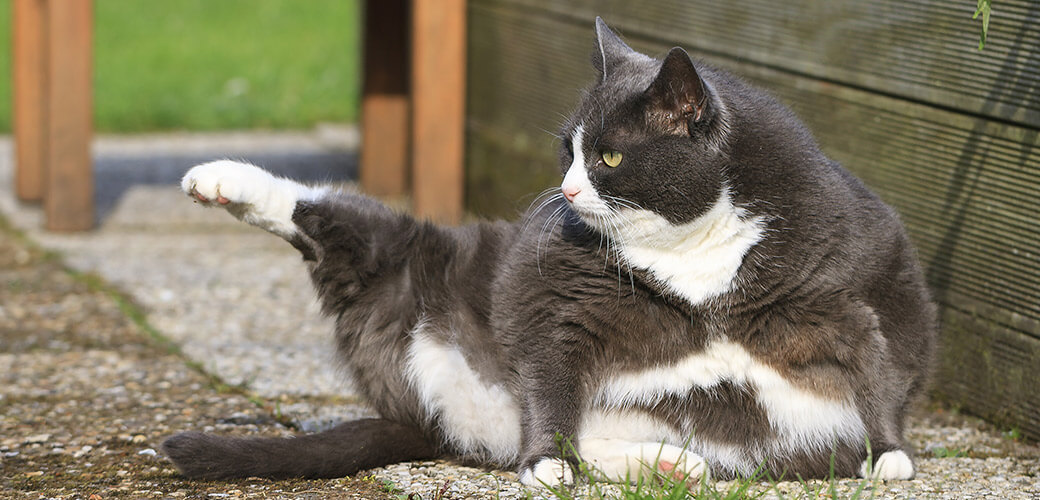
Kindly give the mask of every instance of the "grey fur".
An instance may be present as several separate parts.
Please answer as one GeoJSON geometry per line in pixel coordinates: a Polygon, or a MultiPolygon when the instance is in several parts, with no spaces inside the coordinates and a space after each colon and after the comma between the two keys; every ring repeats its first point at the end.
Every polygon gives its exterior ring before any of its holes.
{"type": "MultiPolygon", "coordinates": [[[[625,169],[588,168],[597,191],[654,211],[675,225],[702,216],[727,186],[735,204],[767,222],[765,237],[748,252],[738,272],[735,289],[702,304],[689,304],[639,269],[632,269],[558,196],[536,205],[518,223],[484,223],[458,228],[439,227],[395,212],[361,195],[335,195],[298,205],[292,218],[300,230],[292,242],[311,263],[311,273],[326,314],[335,317],[338,348],[365,397],[388,422],[418,431],[429,446],[416,446],[415,455],[442,454],[491,465],[527,467],[558,452],[554,435],[575,436],[582,414],[596,406],[595,389],[610,374],[673,362],[702,349],[712,339],[727,338],[785,376],[794,386],[829,397],[851,397],[865,425],[875,455],[904,448],[903,427],[910,403],[923,391],[936,342],[936,314],[910,244],[896,214],[848,172],[822,154],[808,130],[782,104],[727,73],[692,61],[678,48],[669,53],[666,63],[634,52],[600,21],[595,65],[602,73],[562,132],[569,138],[579,123],[584,126],[588,159],[605,148],[625,152],[625,169]],[[508,387],[521,409],[521,451],[518,463],[495,463],[480,453],[461,454],[446,438],[437,414],[429,414],[405,374],[408,342],[421,318],[442,342],[454,344],[484,381],[508,387]]],[[[701,438],[734,446],[757,458],[774,434],[752,388],[727,381],[710,391],[697,388],[638,410],[679,430],[693,428],[701,438]]],[[[864,444],[838,441],[829,450],[797,449],[762,459],[772,475],[826,476],[833,458],[837,475],[854,475],[867,454],[864,444]]],[[[219,463],[210,439],[191,434],[178,436],[165,449],[186,474],[195,475],[191,464],[205,458],[210,477],[263,473],[219,463]]],[[[335,453],[353,456],[372,452],[340,434],[343,444],[335,453]]],[[[564,144],[560,166],[566,170],[574,155],[564,144]]],[[[711,464],[717,478],[740,472],[711,464]]],[[[345,467],[334,472],[349,475],[357,468],[345,467]]],[[[321,464],[328,457],[318,454],[310,459],[321,464]]]]}

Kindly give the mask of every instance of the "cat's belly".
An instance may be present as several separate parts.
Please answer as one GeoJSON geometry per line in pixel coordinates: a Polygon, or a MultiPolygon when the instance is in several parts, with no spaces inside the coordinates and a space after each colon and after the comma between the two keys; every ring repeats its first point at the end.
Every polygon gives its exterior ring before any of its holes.
{"type": "MultiPolygon", "coordinates": [[[[806,453],[826,452],[835,444],[863,445],[866,434],[865,426],[850,394],[821,395],[795,386],[773,368],[755,359],[739,345],[729,342],[715,342],[702,351],[690,355],[675,363],[606,377],[598,392],[593,405],[602,413],[638,409],[652,421],[667,424],[672,430],[655,429],[644,421],[627,421],[632,429],[644,429],[644,433],[677,446],[685,446],[704,457],[712,467],[747,474],[751,473],[765,460],[806,453]]],[[[597,425],[583,429],[582,435],[603,436],[624,431],[625,422],[602,418],[590,420],[597,425]]]]}
{"type": "MultiPolygon", "coordinates": [[[[605,377],[588,411],[582,417],[577,436],[579,451],[583,440],[612,440],[637,443],[664,443],[688,449],[704,457],[711,467],[750,475],[765,460],[804,453],[830,450],[834,443],[861,444],[867,432],[855,406],[849,399],[825,397],[794,386],[769,366],[757,361],[739,346],[731,343],[715,343],[705,350],[688,356],[676,363],[605,377]]],[[[501,465],[515,464],[520,454],[520,409],[514,397],[503,385],[490,383],[470,366],[458,347],[441,341],[419,328],[414,334],[409,348],[408,377],[425,411],[459,454],[501,465]]]]}

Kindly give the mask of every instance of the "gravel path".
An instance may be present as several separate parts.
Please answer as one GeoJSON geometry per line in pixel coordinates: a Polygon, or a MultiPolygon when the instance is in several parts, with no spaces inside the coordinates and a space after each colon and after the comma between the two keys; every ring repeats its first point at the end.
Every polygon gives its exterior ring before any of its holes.
{"type": "MultiPolygon", "coordinates": [[[[0,489],[17,498],[43,496],[87,498],[91,494],[212,498],[216,495],[262,497],[369,498],[388,494],[383,481],[393,482],[392,494],[418,493],[424,498],[515,498],[546,495],[544,491],[525,491],[512,472],[491,472],[439,461],[399,464],[371,471],[374,480],[196,483],[181,480],[157,451],[161,438],[174,431],[199,428],[231,433],[278,435],[290,432],[275,417],[309,431],[335,421],[370,414],[329,356],[331,324],[320,317],[299,256],[286,242],[237,222],[227,214],[193,205],[172,184],[128,187],[120,191],[100,229],[86,234],[60,235],[38,231],[40,213],[10,199],[10,142],[0,139],[0,212],[45,248],[58,251],[67,266],[97,276],[132,299],[152,327],[181,347],[186,357],[202,365],[206,375],[190,370],[183,359],[157,347],[120,309],[118,301],[63,273],[57,263],[6,234],[0,244],[0,308],[0,358],[2,390],[0,405],[0,489]],[[237,389],[216,391],[208,373],[237,389]]],[[[915,415],[908,435],[918,451],[919,475],[911,481],[869,485],[869,493],[884,498],[1040,498],[1040,448],[1008,437],[980,421],[934,406],[915,415]]],[[[186,150],[203,157],[211,147],[215,157],[230,154],[210,136],[163,136],[138,139],[110,139],[96,150],[108,155],[186,150]]],[[[226,148],[237,152],[278,142],[269,135],[236,134],[226,148]]],[[[771,495],[804,496],[805,486],[795,482],[756,485],[771,495]]],[[[835,488],[843,497],[864,485],[862,481],[839,480],[835,488]]],[[[307,151],[310,143],[299,137],[282,145],[307,151]]],[[[827,488],[824,482],[810,482],[810,489],[827,488]]],[[[725,491],[731,483],[714,483],[712,487],[725,491]]]]}

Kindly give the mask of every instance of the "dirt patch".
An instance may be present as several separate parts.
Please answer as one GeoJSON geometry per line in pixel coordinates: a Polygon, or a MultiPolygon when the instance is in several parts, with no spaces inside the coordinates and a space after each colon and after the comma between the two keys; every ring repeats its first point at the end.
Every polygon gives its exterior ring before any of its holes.
{"type": "Polygon", "coordinates": [[[180,430],[201,430],[244,435],[289,435],[293,432],[271,415],[274,406],[223,386],[189,366],[183,358],[155,339],[126,310],[128,302],[113,297],[110,291],[64,269],[59,259],[35,247],[0,223],[0,367],[0,486],[0,497],[9,498],[220,498],[392,498],[387,487],[378,480],[349,478],[318,481],[272,481],[253,479],[225,482],[201,482],[184,480],[159,451],[162,439],[180,430]]]}

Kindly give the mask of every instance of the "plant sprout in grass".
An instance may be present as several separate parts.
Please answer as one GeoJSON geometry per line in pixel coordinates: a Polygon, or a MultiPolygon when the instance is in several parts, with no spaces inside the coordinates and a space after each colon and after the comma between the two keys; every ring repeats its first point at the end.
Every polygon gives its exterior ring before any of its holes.
{"type": "Polygon", "coordinates": [[[1021,430],[1017,427],[1013,427],[1001,434],[1006,438],[1015,441],[1019,441],[1022,436],[1021,430]]]}
{"type": "Polygon", "coordinates": [[[965,451],[958,448],[937,447],[932,449],[933,455],[937,458],[960,458],[967,457],[967,453],[965,451]]]}

